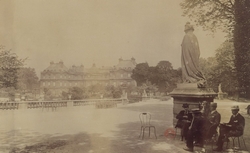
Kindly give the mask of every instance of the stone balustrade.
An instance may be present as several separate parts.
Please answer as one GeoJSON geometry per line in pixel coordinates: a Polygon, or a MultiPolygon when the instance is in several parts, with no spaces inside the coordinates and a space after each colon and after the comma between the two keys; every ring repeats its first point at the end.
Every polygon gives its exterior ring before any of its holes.
{"type": "Polygon", "coordinates": [[[123,105],[125,100],[126,102],[126,99],[88,99],[84,100],[70,100],[52,101],[31,101],[13,102],[0,102],[0,110],[6,110],[25,109],[40,109],[44,110],[45,109],[49,109],[56,110],[57,108],[64,107],[71,107],[80,106],[93,105],[97,108],[106,108],[117,107],[117,104],[122,103],[123,105]]]}

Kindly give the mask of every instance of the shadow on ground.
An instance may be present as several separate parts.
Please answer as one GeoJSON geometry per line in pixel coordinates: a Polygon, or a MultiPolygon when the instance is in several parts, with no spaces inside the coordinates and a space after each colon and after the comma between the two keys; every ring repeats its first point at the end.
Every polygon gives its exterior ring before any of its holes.
{"type": "MultiPolygon", "coordinates": [[[[148,103],[137,105],[129,105],[122,107],[118,107],[117,109],[129,110],[130,111],[138,112],[138,122],[128,122],[121,124],[117,125],[117,130],[112,132],[112,136],[106,137],[102,136],[102,134],[79,133],[74,135],[50,136],[43,138],[43,141],[26,147],[22,149],[18,148],[12,148],[11,153],[29,153],[33,152],[42,153],[153,153],[181,153],[186,152],[181,148],[185,147],[185,142],[181,141],[178,135],[175,140],[171,139],[167,139],[164,135],[165,129],[172,127],[172,102],[161,102],[159,103],[148,103]],[[152,125],[155,125],[157,134],[157,140],[151,130],[151,137],[148,137],[148,131],[145,132],[145,137],[143,140],[137,136],[141,135],[140,134],[139,112],[150,112],[152,115],[152,125]]],[[[245,130],[245,136],[246,144],[249,145],[250,143],[250,130],[245,130]]],[[[250,118],[246,117],[246,129],[249,129],[249,123],[250,118]]],[[[221,108],[222,116],[230,115],[230,111],[225,113],[221,108]]],[[[195,151],[201,151],[201,148],[195,146],[195,151]]],[[[208,152],[212,152],[209,145],[208,152]]],[[[120,114],[113,114],[116,115],[120,114]]]]}

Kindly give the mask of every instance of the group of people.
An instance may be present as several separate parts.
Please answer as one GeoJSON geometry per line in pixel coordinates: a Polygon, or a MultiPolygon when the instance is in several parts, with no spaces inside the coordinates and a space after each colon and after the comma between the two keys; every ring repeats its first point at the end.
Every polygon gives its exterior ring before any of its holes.
{"type": "Polygon", "coordinates": [[[195,145],[204,146],[204,141],[212,139],[213,135],[217,133],[217,128],[219,128],[219,136],[216,144],[217,148],[213,151],[222,151],[224,142],[228,142],[230,140],[227,138],[234,136],[239,136],[243,135],[244,128],[245,124],[245,120],[243,116],[239,112],[239,106],[235,106],[231,107],[232,115],[228,123],[220,123],[221,119],[221,115],[217,110],[217,103],[211,102],[210,104],[205,102],[202,108],[194,108],[190,110],[188,104],[184,104],[181,106],[185,109],[181,111],[176,117],[177,121],[176,128],[181,128],[181,140],[186,140],[186,147],[184,150],[192,152],[195,145]]]}

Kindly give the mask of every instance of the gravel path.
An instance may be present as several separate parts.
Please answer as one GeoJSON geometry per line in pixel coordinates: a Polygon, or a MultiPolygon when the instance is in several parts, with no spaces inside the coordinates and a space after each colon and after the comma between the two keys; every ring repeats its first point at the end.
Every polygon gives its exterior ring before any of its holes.
{"type": "MultiPolygon", "coordinates": [[[[28,110],[1,110],[0,113],[1,117],[0,124],[0,152],[3,153],[7,152],[18,153],[34,152],[35,153],[154,153],[164,153],[168,152],[173,153],[179,153],[186,152],[181,148],[185,147],[184,142],[180,141],[178,136],[175,140],[168,139],[163,135],[166,129],[172,127],[172,111],[173,105],[172,100],[167,101],[147,100],[148,101],[124,105],[120,105],[116,108],[100,109],[96,109],[92,106],[85,106],[62,108],[52,112],[51,110],[43,111],[38,109],[28,110]],[[139,118],[138,116],[140,112],[150,112],[152,115],[152,124],[156,126],[158,140],[156,140],[152,134],[149,139],[147,133],[144,140],[138,139],[140,127],[139,118]]],[[[227,100],[222,101],[218,101],[218,109],[222,115],[222,121],[227,122],[231,114],[230,109],[231,105],[238,104],[240,107],[243,115],[245,112],[244,108],[249,104],[245,103],[239,103],[227,100]]],[[[247,143],[250,144],[250,132],[248,131],[244,133],[247,135],[247,143]]],[[[246,117],[246,125],[249,129],[248,123],[250,118],[246,117]]],[[[194,149],[198,151],[202,149],[197,147],[194,149]]]]}

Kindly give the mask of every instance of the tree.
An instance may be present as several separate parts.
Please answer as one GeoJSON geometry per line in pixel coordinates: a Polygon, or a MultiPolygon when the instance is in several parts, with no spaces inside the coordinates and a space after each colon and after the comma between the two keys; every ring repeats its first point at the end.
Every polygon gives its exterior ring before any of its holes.
{"type": "Polygon", "coordinates": [[[248,0],[235,0],[235,6],[234,4],[235,10],[235,16],[234,37],[235,57],[235,63],[237,72],[237,76],[239,84],[239,92],[241,93],[245,93],[246,98],[250,98],[250,78],[249,80],[250,72],[250,1],[248,0]]]}
{"type": "Polygon", "coordinates": [[[146,82],[142,84],[141,89],[143,90],[142,93],[144,90],[148,93],[151,94],[151,93],[155,94],[158,90],[158,87],[154,84],[153,84],[149,81],[147,80],[146,82]]]}
{"type": "Polygon", "coordinates": [[[216,81],[217,75],[218,77],[220,73],[221,72],[217,71],[218,64],[217,61],[215,57],[208,57],[207,59],[203,58],[199,58],[200,68],[204,75],[207,81],[207,86],[213,88],[216,93],[218,88],[217,88],[220,81],[216,81]]]}
{"type": "Polygon", "coordinates": [[[176,85],[181,79],[181,73],[178,73],[178,71],[173,69],[173,68],[172,64],[168,61],[160,61],[155,68],[151,68],[150,70],[149,81],[153,83],[154,84],[156,84],[160,92],[171,92],[175,87],[176,89],[176,85]]]}
{"type": "Polygon", "coordinates": [[[115,89],[116,88],[112,85],[108,84],[105,88],[105,90],[104,97],[111,98],[113,98],[113,92],[115,89]]]}
{"type": "Polygon", "coordinates": [[[235,21],[234,12],[234,0],[186,0],[180,4],[183,10],[184,10],[183,15],[189,17],[195,21],[197,25],[203,26],[204,30],[210,30],[213,32],[215,32],[217,28],[223,29],[225,31],[230,33],[233,30],[235,21]]]}
{"type": "Polygon", "coordinates": [[[202,26],[205,30],[209,29],[213,32],[218,28],[220,28],[227,32],[229,36],[231,36],[234,43],[234,47],[235,61],[234,61],[236,68],[238,84],[239,84],[239,89],[246,93],[249,99],[250,97],[250,80],[248,79],[250,72],[250,12],[250,0],[186,0],[180,4],[184,10],[184,15],[189,17],[195,20],[196,24],[202,26]]]}
{"type": "Polygon", "coordinates": [[[44,100],[52,100],[54,97],[52,93],[48,88],[44,88],[43,93],[44,91],[44,100]]]}
{"type": "Polygon", "coordinates": [[[112,85],[109,85],[105,87],[105,92],[106,90],[105,95],[105,97],[118,98],[120,98],[122,94],[122,88],[120,86],[116,86],[116,87],[112,85]]]}
{"type": "Polygon", "coordinates": [[[100,98],[102,94],[103,96],[105,92],[105,86],[101,84],[97,83],[98,84],[93,84],[87,87],[87,90],[89,94],[89,96],[96,98],[100,98]]]}
{"type": "Polygon", "coordinates": [[[25,90],[29,92],[35,91],[39,86],[38,78],[37,76],[34,68],[20,68],[18,71],[18,81],[17,85],[18,84],[17,88],[22,91],[25,90]]]}
{"type": "Polygon", "coordinates": [[[219,78],[220,83],[222,83],[222,90],[225,91],[231,95],[232,94],[237,91],[236,88],[238,86],[238,82],[236,76],[236,69],[234,61],[235,59],[233,42],[227,41],[225,41],[221,46],[220,48],[216,50],[216,55],[215,55],[217,63],[218,63],[217,67],[215,67],[216,71],[219,71],[220,73],[219,78]]]}
{"type": "Polygon", "coordinates": [[[62,100],[68,100],[69,99],[68,95],[69,97],[69,93],[64,91],[62,91],[62,100]]]}
{"type": "Polygon", "coordinates": [[[142,83],[146,82],[148,75],[149,70],[149,66],[148,63],[139,63],[139,65],[138,63],[134,69],[133,69],[131,77],[133,79],[136,81],[138,86],[141,86],[142,84],[142,83]]]}
{"type": "Polygon", "coordinates": [[[181,74],[179,77],[177,71],[173,69],[173,68],[172,64],[168,61],[161,61],[157,64],[156,68],[158,72],[158,74],[160,74],[158,85],[160,91],[170,92],[175,88],[176,88],[177,81],[181,79],[181,74]]]}
{"type": "Polygon", "coordinates": [[[202,58],[200,60],[200,65],[202,69],[207,80],[207,82],[208,86],[213,88],[215,90],[214,91],[218,92],[218,87],[221,83],[222,91],[227,93],[231,96],[233,96],[237,91],[238,82],[236,78],[236,68],[234,62],[235,58],[234,51],[233,42],[229,41],[225,41],[216,51],[216,53],[215,57],[209,57],[207,60],[202,58]]]}
{"type": "Polygon", "coordinates": [[[170,92],[175,88],[177,83],[180,82],[181,78],[181,70],[177,70],[173,69],[172,64],[168,61],[161,61],[155,66],[150,66],[146,63],[141,63],[137,64],[135,68],[131,77],[136,80],[138,86],[142,86],[144,84],[148,81],[153,84],[155,84],[155,85],[160,92],[170,92]]]}
{"type": "Polygon", "coordinates": [[[17,87],[18,71],[23,65],[23,64],[25,60],[23,59],[19,59],[17,55],[13,53],[10,52],[10,50],[4,50],[6,49],[2,46],[0,46],[0,88],[5,87],[5,88],[12,87],[16,88],[17,87]]]}
{"type": "Polygon", "coordinates": [[[70,87],[68,94],[71,94],[71,99],[74,100],[79,100],[84,98],[84,93],[83,89],[82,89],[79,87],[72,87],[71,89],[70,87]]]}

